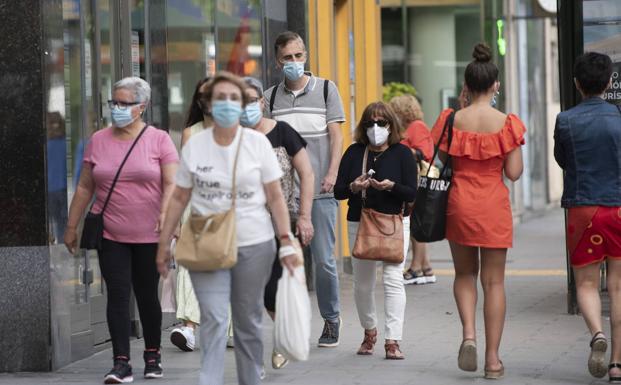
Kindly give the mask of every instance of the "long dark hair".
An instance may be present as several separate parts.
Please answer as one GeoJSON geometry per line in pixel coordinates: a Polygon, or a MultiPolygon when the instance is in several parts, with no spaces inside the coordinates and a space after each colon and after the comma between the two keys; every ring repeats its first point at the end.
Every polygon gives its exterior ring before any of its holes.
{"type": "Polygon", "coordinates": [[[208,77],[206,77],[200,80],[199,80],[195,88],[192,98],[191,103],[188,109],[187,117],[185,123],[185,127],[189,127],[195,124],[204,120],[203,111],[200,105],[200,88],[211,79],[208,77]]]}

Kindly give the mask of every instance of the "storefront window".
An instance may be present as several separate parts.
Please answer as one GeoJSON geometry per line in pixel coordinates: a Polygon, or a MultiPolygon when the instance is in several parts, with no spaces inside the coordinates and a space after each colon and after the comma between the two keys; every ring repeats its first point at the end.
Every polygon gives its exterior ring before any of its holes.
{"type": "Polygon", "coordinates": [[[241,76],[252,76],[261,79],[263,74],[261,15],[261,0],[168,0],[166,9],[168,77],[167,81],[169,93],[168,109],[172,139],[179,144],[179,133],[184,127],[187,110],[197,82],[204,77],[213,75],[216,71],[225,70],[241,76]]]}
{"type": "MultiPolygon", "coordinates": [[[[215,29],[213,20],[215,9],[215,0],[168,0],[167,5],[167,32],[168,88],[169,92],[168,107],[170,126],[173,131],[180,132],[185,126],[185,115],[197,82],[204,77],[214,75],[216,66],[215,62],[216,50],[215,29]]],[[[179,138],[177,134],[177,145],[179,138]]]]}
{"type": "Polygon", "coordinates": [[[421,100],[425,116],[425,123],[432,125],[442,109],[449,107],[456,107],[457,96],[461,90],[465,68],[471,59],[472,47],[481,40],[480,5],[478,1],[473,1],[472,5],[458,6],[410,6],[399,8],[387,8],[382,13],[382,25],[388,32],[386,39],[390,40],[388,47],[383,47],[384,59],[384,80],[410,82],[417,89],[417,97],[421,100]],[[404,40],[406,49],[399,48],[404,40]],[[404,31],[396,26],[403,25],[404,31]],[[400,22],[401,18],[406,19],[405,23],[400,22]]]}
{"type": "Polygon", "coordinates": [[[614,0],[583,1],[584,35],[584,48],[585,52],[591,51],[604,53],[610,56],[613,62],[613,76],[612,87],[605,94],[605,98],[609,101],[617,104],[621,104],[621,79],[619,75],[621,72],[621,2],[614,0]]]}
{"type": "Polygon", "coordinates": [[[216,20],[218,49],[216,57],[218,70],[225,70],[241,76],[250,76],[261,79],[262,71],[262,55],[263,51],[261,40],[261,0],[217,0],[216,20]]]}

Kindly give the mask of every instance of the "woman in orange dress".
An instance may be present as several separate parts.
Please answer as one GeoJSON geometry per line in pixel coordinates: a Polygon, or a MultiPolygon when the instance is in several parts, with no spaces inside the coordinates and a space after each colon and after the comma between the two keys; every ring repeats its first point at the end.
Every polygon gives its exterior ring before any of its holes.
{"type": "MultiPolygon", "coordinates": [[[[504,374],[504,367],[498,353],[505,317],[506,302],[504,284],[504,277],[507,249],[512,247],[512,215],[508,189],[503,180],[503,175],[515,182],[521,175],[523,167],[521,146],[524,142],[525,127],[518,117],[512,114],[507,115],[491,107],[499,88],[498,69],[491,61],[491,51],[485,44],[478,44],[473,51],[474,60],[466,67],[464,90],[462,94],[464,108],[455,113],[451,147],[447,150],[447,134],[440,143],[441,158],[445,161],[447,152],[452,158],[453,176],[450,189],[446,217],[446,237],[449,241],[455,267],[454,294],[463,328],[463,339],[459,350],[458,361],[459,368],[466,371],[477,371],[477,353],[475,320],[477,296],[477,278],[480,270],[484,299],[485,342],[485,378],[501,378],[504,374]]],[[[448,109],[443,111],[432,129],[432,135],[436,144],[440,138],[445,121],[453,111],[448,109]]]]}

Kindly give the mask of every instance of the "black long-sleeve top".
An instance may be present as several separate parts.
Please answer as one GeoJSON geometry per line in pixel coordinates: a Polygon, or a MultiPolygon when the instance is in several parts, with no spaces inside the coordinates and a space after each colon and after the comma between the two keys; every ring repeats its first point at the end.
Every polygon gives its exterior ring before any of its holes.
{"type": "MultiPolygon", "coordinates": [[[[398,142],[390,146],[382,153],[369,151],[366,170],[372,169],[376,172],[372,177],[378,181],[386,179],[392,180],[395,184],[391,191],[380,191],[371,187],[367,189],[365,207],[371,208],[379,212],[387,214],[398,214],[402,211],[404,202],[414,202],[417,185],[417,169],[415,159],[410,149],[398,142]]],[[[334,190],[335,199],[342,200],[348,199],[348,206],[347,221],[360,222],[362,204],[361,200],[362,192],[354,193],[350,190],[350,183],[362,174],[362,163],[365,149],[365,145],[358,143],[354,143],[346,151],[341,160],[334,190]]]]}

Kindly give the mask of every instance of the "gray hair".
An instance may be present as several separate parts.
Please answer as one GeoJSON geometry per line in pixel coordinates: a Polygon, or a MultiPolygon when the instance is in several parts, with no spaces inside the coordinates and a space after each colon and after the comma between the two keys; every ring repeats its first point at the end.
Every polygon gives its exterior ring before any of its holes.
{"type": "Polygon", "coordinates": [[[251,77],[244,77],[243,80],[248,86],[256,90],[258,94],[258,97],[261,98],[263,97],[263,88],[262,84],[258,79],[251,77]]]}
{"type": "Polygon", "coordinates": [[[138,77],[125,77],[114,84],[112,88],[113,92],[119,89],[125,89],[131,91],[134,95],[134,101],[147,103],[150,99],[151,95],[151,88],[148,82],[138,77]]]}

